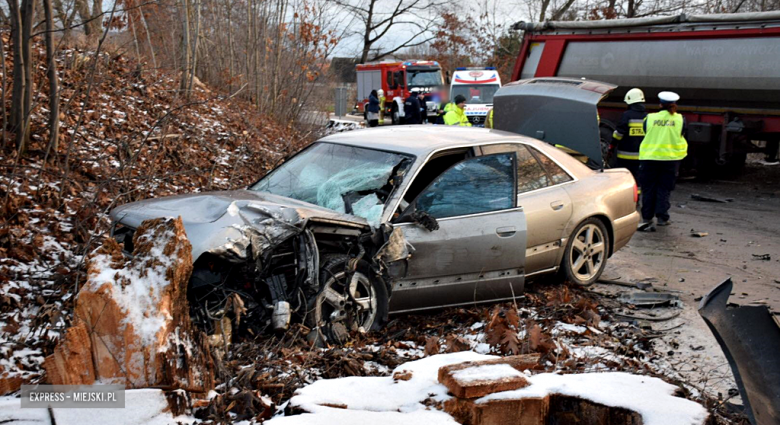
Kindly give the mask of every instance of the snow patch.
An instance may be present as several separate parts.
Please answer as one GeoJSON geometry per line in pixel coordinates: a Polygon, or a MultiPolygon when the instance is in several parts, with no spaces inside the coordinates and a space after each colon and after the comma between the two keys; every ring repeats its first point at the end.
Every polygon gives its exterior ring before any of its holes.
{"type": "Polygon", "coordinates": [[[465,383],[468,383],[478,381],[488,381],[497,380],[503,378],[511,378],[523,376],[523,374],[507,364],[496,364],[494,365],[484,365],[466,368],[455,371],[452,373],[452,377],[458,381],[465,383]]]}

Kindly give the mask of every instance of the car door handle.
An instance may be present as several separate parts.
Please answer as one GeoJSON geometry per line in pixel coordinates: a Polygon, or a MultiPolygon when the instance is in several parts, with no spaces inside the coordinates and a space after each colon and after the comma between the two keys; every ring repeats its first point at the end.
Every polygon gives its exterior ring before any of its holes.
{"type": "Polygon", "coordinates": [[[514,226],[511,226],[507,227],[502,227],[496,228],[496,234],[500,237],[509,237],[513,236],[516,232],[516,228],[514,226]]]}
{"type": "Polygon", "coordinates": [[[555,211],[557,211],[563,208],[564,207],[564,203],[561,201],[554,201],[550,203],[550,207],[555,211]]]}

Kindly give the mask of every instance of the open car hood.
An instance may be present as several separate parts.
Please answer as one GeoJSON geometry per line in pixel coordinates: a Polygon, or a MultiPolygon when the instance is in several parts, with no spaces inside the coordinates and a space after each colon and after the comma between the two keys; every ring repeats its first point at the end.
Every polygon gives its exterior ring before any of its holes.
{"type": "Polygon", "coordinates": [[[600,166],[603,162],[602,157],[597,106],[599,102],[618,86],[597,81],[550,77],[521,80],[507,84],[497,91],[494,97],[494,120],[496,129],[512,132],[535,138],[556,146],[563,147],[584,155],[591,161],[600,166]]]}

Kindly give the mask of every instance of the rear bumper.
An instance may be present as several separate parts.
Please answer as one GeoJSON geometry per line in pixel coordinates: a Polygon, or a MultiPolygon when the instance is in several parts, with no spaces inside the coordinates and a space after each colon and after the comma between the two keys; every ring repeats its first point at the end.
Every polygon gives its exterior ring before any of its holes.
{"type": "Polygon", "coordinates": [[[625,246],[630,240],[634,233],[636,232],[637,226],[640,220],[640,215],[636,210],[633,213],[617,219],[613,221],[614,238],[613,253],[625,246]]]}

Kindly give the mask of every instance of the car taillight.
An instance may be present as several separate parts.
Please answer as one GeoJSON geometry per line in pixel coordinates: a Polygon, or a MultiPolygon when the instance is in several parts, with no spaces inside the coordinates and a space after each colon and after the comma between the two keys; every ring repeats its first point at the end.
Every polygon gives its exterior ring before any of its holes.
{"type": "Polygon", "coordinates": [[[633,188],[633,194],[634,202],[637,203],[638,201],[639,196],[638,195],[638,187],[636,183],[633,188]]]}

